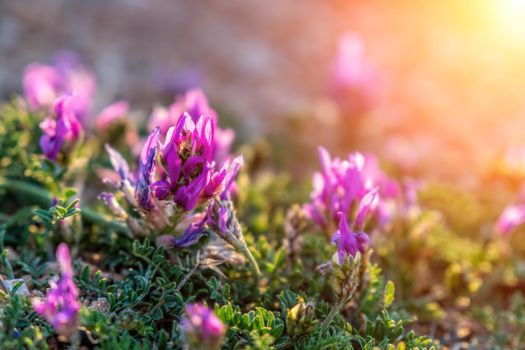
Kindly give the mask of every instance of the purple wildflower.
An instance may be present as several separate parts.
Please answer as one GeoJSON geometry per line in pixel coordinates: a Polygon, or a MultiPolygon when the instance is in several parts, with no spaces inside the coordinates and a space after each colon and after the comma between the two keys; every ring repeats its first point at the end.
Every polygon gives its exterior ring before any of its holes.
{"type": "Polygon", "coordinates": [[[69,96],[63,96],[55,103],[54,113],[51,117],[50,115],[39,124],[44,133],[40,139],[40,145],[43,152],[50,160],[55,161],[65,142],[70,144],[76,141],[80,136],[82,132],[82,128],[70,104],[75,97],[69,96]]]}
{"type": "Polygon", "coordinates": [[[160,236],[157,240],[157,245],[162,246],[167,249],[176,249],[187,248],[197,243],[206,233],[204,226],[206,222],[206,216],[200,215],[196,215],[191,219],[193,220],[187,227],[182,235],[177,237],[169,235],[164,235],[160,236]]]}
{"type": "Polygon", "coordinates": [[[345,255],[349,255],[353,257],[359,252],[364,255],[367,246],[369,242],[369,238],[367,234],[363,232],[355,232],[349,227],[348,223],[347,218],[343,213],[339,213],[340,220],[339,225],[339,229],[336,235],[339,236],[338,241],[338,246],[337,250],[340,263],[343,261],[345,255]]]}
{"type": "MultiPolygon", "coordinates": [[[[319,151],[322,167],[322,172],[315,173],[313,177],[313,190],[311,196],[311,202],[303,206],[307,216],[329,235],[334,231],[339,219],[338,213],[341,212],[349,218],[353,218],[354,211],[365,196],[372,190],[377,188],[376,192],[366,209],[372,213],[376,212],[390,199],[394,199],[400,194],[397,182],[391,179],[382,172],[376,159],[372,156],[359,153],[351,153],[345,161],[338,158],[332,159],[326,149],[320,147],[319,151]]],[[[355,217],[356,220],[362,221],[362,218],[355,217]]]]}
{"type": "Polygon", "coordinates": [[[159,138],[159,130],[157,127],[150,135],[147,139],[140,156],[138,180],[135,188],[137,201],[140,207],[145,211],[152,209],[152,205],[150,197],[150,192],[149,188],[152,175],[155,158],[157,151],[157,145],[159,138]]]}
{"type": "Polygon", "coordinates": [[[59,333],[68,337],[72,336],[77,329],[78,321],[78,314],[81,305],[78,300],[78,291],[73,281],[73,272],[70,253],[67,245],[63,243],[58,246],[56,255],[58,264],[61,272],[61,275],[57,283],[51,283],[51,289],[44,300],[35,299],[33,302],[33,307],[37,313],[46,319],[55,329],[59,333]]]}
{"type": "Polygon", "coordinates": [[[219,349],[225,334],[225,327],[218,317],[214,313],[212,310],[201,304],[190,304],[186,306],[186,315],[181,323],[181,327],[186,343],[193,348],[206,349],[212,350],[219,349]]]}
{"type": "Polygon", "coordinates": [[[160,154],[161,162],[164,166],[156,172],[158,180],[151,184],[150,189],[156,199],[165,199],[172,193],[174,202],[178,204],[183,210],[189,211],[230,187],[242,162],[242,158],[237,158],[232,161],[227,161],[218,171],[212,159],[213,155],[214,123],[211,117],[201,116],[196,122],[185,112],[179,119],[176,125],[169,129],[160,154]]]}
{"type": "Polygon", "coordinates": [[[63,52],[57,56],[53,65],[45,65],[37,63],[30,64],[26,69],[24,74],[23,83],[24,92],[29,104],[32,109],[51,109],[56,99],[63,94],[75,94],[76,98],[72,103],[71,107],[81,122],[90,114],[96,83],[94,76],[82,65],[73,53],[63,52]]]}
{"type": "Polygon", "coordinates": [[[496,231],[501,235],[506,236],[516,228],[524,223],[525,223],[525,205],[510,205],[505,208],[503,212],[500,216],[496,224],[496,231]]]}
{"type": "Polygon", "coordinates": [[[167,135],[171,127],[179,121],[182,114],[186,113],[196,125],[203,115],[211,118],[214,128],[214,135],[213,146],[211,150],[213,159],[220,165],[229,157],[231,146],[235,137],[234,131],[230,129],[222,129],[217,126],[218,120],[216,111],[211,108],[206,97],[202,91],[198,89],[188,90],[185,95],[178,97],[174,103],[168,109],[161,107],[156,107],[153,112],[150,118],[149,125],[150,131],[156,127],[160,127],[161,135],[167,135]]]}

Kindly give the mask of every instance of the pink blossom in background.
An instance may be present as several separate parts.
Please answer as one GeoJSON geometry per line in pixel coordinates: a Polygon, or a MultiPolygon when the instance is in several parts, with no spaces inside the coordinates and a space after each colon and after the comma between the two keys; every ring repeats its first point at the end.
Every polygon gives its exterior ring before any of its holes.
{"type": "Polygon", "coordinates": [[[71,103],[77,97],[73,96],[62,96],[57,101],[54,108],[54,113],[46,118],[40,123],[40,127],[43,131],[43,134],[40,139],[40,146],[45,156],[51,160],[55,161],[62,148],[65,143],[71,144],[80,138],[82,131],[82,127],[76,116],[75,112],[72,108],[71,103]]]}
{"type": "Polygon", "coordinates": [[[97,129],[101,131],[107,130],[110,126],[119,121],[124,120],[127,116],[129,112],[129,104],[125,101],[117,101],[104,108],[98,115],[95,122],[97,129]]]}
{"type": "Polygon", "coordinates": [[[64,94],[75,94],[76,98],[71,106],[75,112],[78,119],[84,123],[90,114],[96,89],[96,80],[93,74],[83,65],[75,54],[68,52],[63,52],[58,54],[52,65],[48,65],[39,63],[33,63],[27,66],[24,73],[23,82],[24,93],[28,101],[30,108],[34,110],[41,109],[51,109],[58,97],[64,94]]]}
{"type": "Polygon", "coordinates": [[[508,205],[504,210],[500,216],[496,224],[496,231],[500,234],[505,236],[512,232],[516,228],[524,223],[525,223],[525,205],[508,205]]]}
{"type": "Polygon", "coordinates": [[[356,33],[347,32],[342,35],[338,42],[336,55],[332,70],[332,81],[335,98],[343,108],[352,113],[359,113],[368,108],[373,104],[377,93],[378,84],[375,70],[371,66],[365,57],[363,39],[356,33]]]}

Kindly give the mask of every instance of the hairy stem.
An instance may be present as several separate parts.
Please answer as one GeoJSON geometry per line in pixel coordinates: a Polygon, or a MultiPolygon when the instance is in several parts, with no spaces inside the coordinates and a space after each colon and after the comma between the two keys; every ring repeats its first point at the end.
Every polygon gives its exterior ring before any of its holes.
{"type": "Polygon", "coordinates": [[[346,303],[346,299],[344,300],[340,300],[332,309],[326,318],[323,322],[321,326],[321,328],[323,332],[327,330],[329,326],[332,322],[336,315],[340,313],[341,309],[342,310],[346,303]]]}

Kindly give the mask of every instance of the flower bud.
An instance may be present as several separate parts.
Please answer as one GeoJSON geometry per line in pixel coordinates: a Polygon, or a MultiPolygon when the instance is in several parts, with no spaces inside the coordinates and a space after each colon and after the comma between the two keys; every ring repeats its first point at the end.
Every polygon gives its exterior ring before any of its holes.
{"type": "Polygon", "coordinates": [[[334,294],[341,300],[348,302],[356,291],[359,284],[359,280],[361,264],[361,255],[358,251],[355,256],[347,254],[341,255],[337,253],[334,254],[331,260],[332,272],[330,283],[334,294]]]}
{"type": "Polygon", "coordinates": [[[298,297],[298,303],[292,308],[287,312],[286,325],[288,335],[292,338],[296,339],[302,336],[310,333],[314,330],[318,323],[318,321],[315,317],[315,308],[312,302],[305,303],[304,299],[298,297]]]}

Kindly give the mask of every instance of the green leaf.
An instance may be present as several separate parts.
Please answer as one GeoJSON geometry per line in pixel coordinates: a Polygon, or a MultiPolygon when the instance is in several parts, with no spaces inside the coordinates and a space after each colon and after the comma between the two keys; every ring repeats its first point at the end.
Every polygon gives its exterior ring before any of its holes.
{"type": "Polygon", "coordinates": [[[386,284],[384,292],[384,297],[383,299],[385,308],[391,307],[390,306],[394,300],[395,294],[395,286],[393,282],[389,280],[386,284]]]}

